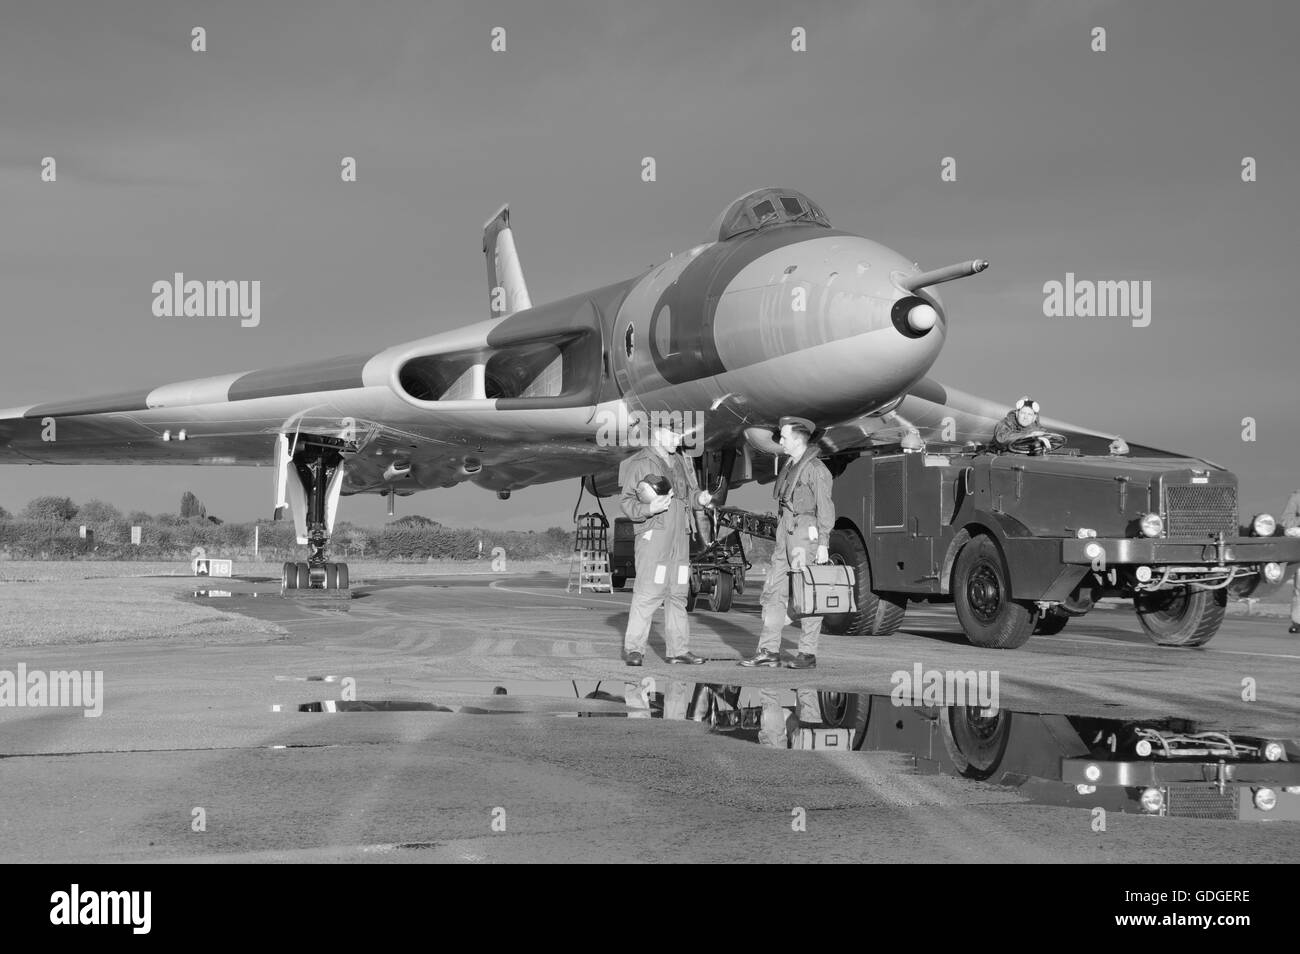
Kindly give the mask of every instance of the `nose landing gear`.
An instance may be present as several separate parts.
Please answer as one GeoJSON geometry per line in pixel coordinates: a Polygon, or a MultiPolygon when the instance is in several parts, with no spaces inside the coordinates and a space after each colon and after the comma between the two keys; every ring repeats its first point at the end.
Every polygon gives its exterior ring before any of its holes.
{"type": "Polygon", "coordinates": [[[340,440],[333,438],[301,436],[292,461],[293,470],[290,475],[298,478],[305,493],[307,541],[312,551],[306,562],[286,562],[282,569],[282,594],[286,596],[328,595],[345,599],[350,597],[348,564],[328,561],[326,552],[333,520],[333,514],[341,488],[344,467],[342,451],[346,445],[340,440]]]}

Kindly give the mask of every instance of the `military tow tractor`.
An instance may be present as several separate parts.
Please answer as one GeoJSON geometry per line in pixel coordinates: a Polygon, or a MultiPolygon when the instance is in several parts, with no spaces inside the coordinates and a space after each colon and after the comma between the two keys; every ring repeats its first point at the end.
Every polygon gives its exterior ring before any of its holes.
{"type": "Polygon", "coordinates": [[[1034,634],[1055,634],[1109,596],[1132,600],[1143,631],[1158,646],[1203,646],[1216,634],[1225,614],[1228,587],[1255,580],[1280,581],[1287,563],[1300,561],[1300,538],[1274,536],[1274,519],[1261,514],[1252,521],[1254,536],[1240,535],[1235,475],[1200,459],[1175,457],[1086,456],[1069,447],[1038,456],[989,453],[986,448],[930,445],[923,452],[877,452],[837,463],[833,490],[837,519],[829,544],[831,560],[855,567],[858,611],[824,618],[825,632],[855,636],[891,634],[902,624],[909,601],[951,602],[971,644],[1006,649],[1020,647],[1034,634]]]}

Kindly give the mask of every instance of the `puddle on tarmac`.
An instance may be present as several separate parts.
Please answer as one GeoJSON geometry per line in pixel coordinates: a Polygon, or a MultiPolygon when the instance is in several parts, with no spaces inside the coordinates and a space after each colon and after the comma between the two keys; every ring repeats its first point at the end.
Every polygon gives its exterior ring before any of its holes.
{"type": "Polygon", "coordinates": [[[192,601],[222,600],[222,610],[238,612],[243,608],[251,609],[254,601],[262,606],[262,612],[271,613],[283,612],[286,604],[295,603],[301,606],[335,612],[349,613],[351,600],[366,595],[352,591],[300,590],[291,591],[288,597],[283,597],[279,581],[261,580],[231,580],[228,584],[195,586],[178,594],[180,599],[192,601]]]}
{"type": "Polygon", "coordinates": [[[834,758],[856,758],[861,751],[902,752],[920,774],[944,774],[1012,788],[1034,803],[1191,818],[1300,821],[1300,742],[1229,734],[1184,718],[1130,720],[961,706],[897,705],[889,695],[683,682],[647,676],[637,681],[438,682],[427,687],[425,700],[320,701],[281,707],[286,711],[346,713],[416,711],[482,715],[534,715],[692,721],[732,738],[780,749],[815,750],[834,758]]]}

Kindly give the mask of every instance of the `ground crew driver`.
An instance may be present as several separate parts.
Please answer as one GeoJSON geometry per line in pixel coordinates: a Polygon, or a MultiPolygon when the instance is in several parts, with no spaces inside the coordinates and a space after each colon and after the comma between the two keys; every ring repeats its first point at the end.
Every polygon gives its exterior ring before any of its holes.
{"type": "Polygon", "coordinates": [[[635,525],[635,582],[624,642],[624,662],[629,666],[642,666],[653,615],[661,602],[664,606],[664,622],[667,662],[675,664],[700,664],[706,660],[688,651],[689,627],[686,605],[690,581],[689,533],[695,509],[709,506],[711,494],[699,490],[691,463],[675,452],[682,438],[669,427],[653,428],[649,445],[620,465],[621,509],[635,525]],[[666,478],[672,488],[662,495],[654,492],[657,477],[666,478]]]}
{"type": "MultiPolygon", "coordinates": [[[[1016,404],[996,426],[992,440],[992,446],[999,450],[1007,450],[1017,439],[1043,434],[1039,421],[1039,403],[1026,396],[1019,399],[1016,404]]],[[[1044,440],[1044,449],[1050,448],[1050,442],[1044,440]]]]}
{"type": "MultiPolygon", "coordinates": [[[[783,416],[779,423],[781,448],[791,459],[776,481],[775,494],[780,511],[771,563],[761,595],[763,627],[756,654],[740,663],[747,667],[775,667],[780,665],[781,631],[787,619],[790,567],[829,562],[829,536],[835,521],[831,473],[818,458],[818,447],[808,445],[816,426],[805,418],[783,416]]],[[[815,668],[818,642],[822,622],[820,617],[806,617],[801,620],[802,635],[799,641],[797,655],[785,665],[793,669],[815,668]]]]}

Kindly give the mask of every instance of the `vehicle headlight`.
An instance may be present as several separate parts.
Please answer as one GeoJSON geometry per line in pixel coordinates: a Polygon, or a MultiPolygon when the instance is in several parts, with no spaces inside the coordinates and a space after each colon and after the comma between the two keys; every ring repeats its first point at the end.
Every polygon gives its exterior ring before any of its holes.
{"type": "Polygon", "coordinates": [[[1256,536],[1265,537],[1269,537],[1274,534],[1276,527],[1276,520],[1269,514],[1263,513],[1254,517],[1252,524],[1253,531],[1256,536]]]}
{"type": "Polygon", "coordinates": [[[1164,796],[1162,791],[1157,788],[1147,788],[1142,793],[1140,799],[1141,807],[1146,811],[1152,813],[1156,813],[1160,812],[1164,805],[1164,796]]]}
{"type": "Polygon", "coordinates": [[[1140,525],[1141,533],[1147,537],[1159,537],[1163,531],[1163,521],[1161,517],[1158,513],[1148,513],[1143,516],[1140,521],[1140,525]]]}
{"type": "Polygon", "coordinates": [[[1101,770],[1096,764],[1089,764],[1085,769],[1084,773],[1089,782],[1097,782],[1101,776],[1101,770]]]}
{"type": "Polygon", "coordinates": [[[1275,562],[1271,562],[1263,565],[1262,570],[1263,575],[1266,581],[1270,583],[1277,583],[1283,578],[1285,570],[1282,564],[1275,562]]]}
{"type": "Polygon", "coordinates": [[[1266,761],[1271,762],[1278,762],[1283,760],[1285,756],[1285,747],[1281,742],[1275,741],[1269,741],[1263,746],[1261,754],[1266,761]]]}
{"type": "Polygon", "coordinates": [[[1137,742],[1135,749],[1137,755],[1144,757],[1149,756],[1152,751],[1152,743],[1148,740],[1144,739],[1137,742]]]}
{"type": "Polygon", "coordinates": [[[1272,789],[1268,788],[1260,788],[1253,791],[1253,800],[1255,807],[1262,811],[1267,811],[1271,810],[1276,806],[1277,798],[1276,792],[1272,789]]]}

